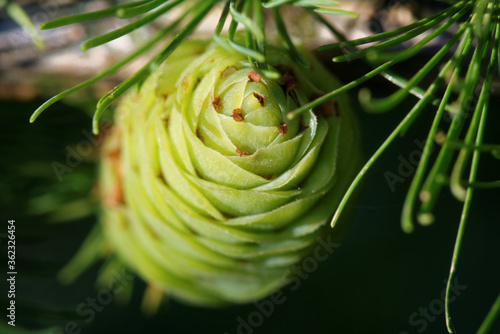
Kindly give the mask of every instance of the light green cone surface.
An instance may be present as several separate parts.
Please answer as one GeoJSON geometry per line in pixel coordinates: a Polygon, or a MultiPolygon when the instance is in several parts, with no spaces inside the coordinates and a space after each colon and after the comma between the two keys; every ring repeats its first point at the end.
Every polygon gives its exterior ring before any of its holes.
{"type": "Polygon", "coordinates": [[[183,44],[144,84],[141,89],[126,96],[117,108],[116,125],[104,145],[100,182],[104,202],[102,218],[108,240],[119,257],[147,281],[163,288],[168,294],[193,304],[210,305],[249,302],[263,297],[285,284],[291,268],[305,256],[315,244],[321,227],[330,219],[355,169],[359,154],[351,111],[345,97],[339,97],[337,114],[324,117],[310,112],[292,121],[286,119],[287,112],[323,93],[339,87],[337,82],[308,52],[303,55],[312,64],[311,69],[303,70],[291,61],[284,50],[269,48],[267,58],[271,66],[296,78],[295,88],[261,76],[258,82],[249,79],[251,69],[246,58],[205,42],[191,41],[183,44]]]}

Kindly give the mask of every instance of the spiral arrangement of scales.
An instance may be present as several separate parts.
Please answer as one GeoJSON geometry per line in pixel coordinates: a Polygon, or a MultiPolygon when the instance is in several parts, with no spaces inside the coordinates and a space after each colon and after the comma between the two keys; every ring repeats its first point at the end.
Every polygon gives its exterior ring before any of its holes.
{"type": "MultiPolygon", "coordinates": [[[[123,99],[117,111],[117,124],[105,146],[101,174],[104,226],[108,240],[125,261],[149,280],[158,283],[182,299],[201,304],[217,304],[221,302],[243,302],[264,296],[286,281],[286,267],[300,259],[312,243],[320,225],[336,210],[332,225],[337,221],[347,201],[366,172],[394,139],[409,127],[423,108],[431,103],[438,107],[417,172],[409,191],[402,218],[403,230],[413,231],[414,206],[419,196],[423,205],[417,219],[423,226],[433,222],[432,209],[447,178],[457,198],[465,202],[446,294],[446,319],[449,331],[453,331],[449,314],[449,293],[474,189],[498,187],[498,182],[476,181],[480,152],[496,153],[499,147],[482,143],[488,108],[488,95],[498,59],[499,38],[497,2],[482,0],[453,1],[447,9],[402,28],[349,42],[320,14],[355,15],[335,8],[333,1],[289,0],[261,1],[168,1],[160,0],[125,3],[99,11],[54,20],[41,25],[45,29],[81,21],[112,16],[126,18],[143,15],[131,24],[85,42],[82,49],[98,46],[131,32],[173,9],[186,6],[177,19],[128,56],[97,76],[50,99],[32,115],[33,122],[48,106],[114,72],[174,32],[167,44],[148,64],[101,99],[97,106],[93,124],[94,132],[98,132],[100,115],[115,101],[135,85],[138,90],[123,99]],[[357,161],[355,127],[342,94],[377,75],[383,75],[401,89],[386,99],[374,100],[366,89],[360,92],[360,102],[370,111],[383,111],[395,107],[410,93],[420,100],[363,168],[344,195],[342,190],[349,182],[351,169],[343,156],[347,151],[357,161]],[[333,60],[342,61],[363,57],[375,69],[342,87],[306,52],[297,50],[280,15],[282,5],[302,7],[341,41],[321,49],[343,48],[353,51],[333,60]],[[390,72],[390,67],[413,56],[434,38],[448,31],[457,26],[453,36],[411,80],[405,80],[390,72]],[[183,41],[218,3],[224,3],[212,44],[183,41]],[[445,137],[440,135],[441,152],[428,172],[430,149],[445,111],[454,118],[445,137]],[[285,50],[267,44],[264,37],[266,12],[270,13],[285,50]],[[417,86],[423,78],[444,61],[437,77],[426,90],[417,86]],[[382,51],[422,35],[416,44],[402,51],[386,53],[382,51]],[[478,101],[470,105],[481,73],[485,78],[478,101]],[[190,264],[181,264],[168,255],[169,250],[183,254],[190,264]],[[445,177],[457,148],[461,151],[449,178],[445,177]],[[464,79],[459,79],[469,53],[473,57],[464,79]],[[458,82],[463,86],[455,104],[450,98],[458,82]],[[325,174],[321,170],[324,159],[336,167],[325,174]],[[474,113],[469,122],[463,122],[466,109],[472,106],[474,113]],[[166,243],[168,233],[179,233],[174,245],[166,243]],[[227,38],[221,36],[222,28],[231,15],[227,38]],[[282,209],[283,218],[288,214],[295,218],[279,220],[272,214],[282,209]],[[296,180],[287,177],[295,167],[301,176],[296,180]],[[436,97],[439,86],[448,85],[443,97],[436,97]],[[380,41],[375,45],[358,51],[356,46],[380,41]],[[310,156],[312,166],[310,170],[300,165],[310,156]],[[176,62],[190,65],[181,74],[176,62]],[[458,139],[466,123],[469,127],[463,140],[458,139]],[[123,243],[125,239],[136,247],[134,252],[123,243]],[[235,33],[239,24],[245,29],[242,35],[235,33]],[[213,168],[213,163],[237,169],[213,168]],[[343,131],[350,141],[338,140],[343,131]],[[300,153],[288,154],[287,145],[300,153]],[[343,196],[338,207],[334,204],[339,196],[343,196]],[[159,204],[158,197],[170,201],[159,204]],[[463,179],[468,168],[470,176],[463,179]]],[[[487,333],[500,313],[499,297],[477,333],[487,333]]],[[[80,255],[63,272],[84,264],[80,255]]]]}

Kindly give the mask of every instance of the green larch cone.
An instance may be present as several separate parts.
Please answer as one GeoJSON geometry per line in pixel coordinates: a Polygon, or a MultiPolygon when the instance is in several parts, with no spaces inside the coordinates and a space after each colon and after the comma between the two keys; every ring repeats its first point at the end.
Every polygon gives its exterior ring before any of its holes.
{"type": "Polygon", "coordinates": [[[312,66],[306,70],[293,63],[285,50],[269,47],[266,58],[269,64],[282,75],[280,80],[271,80],[253,71],[246,57],[206,42],[190,41],[184,43],[141,87],[124,98],[117,109],[114,128],[104,144],[100,181],[100,188],[103,199],[102,224],[112,248],[125,264],[141,275],[144,280],[186,302],[209,306],[230,303],[244,303],[264,297],[286,283],[292,266],[301,261],[315,245],[322,227],[328,223],[359,162],[358,135],[347,98],[343,96],[293,120],[286,119],[288,112],[329,90],[335,89],[339,84],[318,61],[304,50],[303,55],[312,66]]]}

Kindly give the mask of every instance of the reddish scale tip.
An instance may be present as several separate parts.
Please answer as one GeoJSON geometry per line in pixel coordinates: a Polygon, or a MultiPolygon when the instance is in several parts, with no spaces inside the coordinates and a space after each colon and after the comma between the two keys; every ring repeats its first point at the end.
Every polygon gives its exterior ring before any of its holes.
{"type": "Polygon", "coordinates": [[[199,133],[199,128],[197,128],[196,131],[196,136],[201,140],[199,141],[204,142],[203,138],[199,133]]]}
{"type": "Polygon", "coordinates": [[[212,102],[212,104],[214,108],[217,111],[215,112],[219,112],[219,103],[221,99],[220,97],[215,97],[212,102]]]}
{"type": "Polygon", "coordinates": [[[246,151],[241,151],[237,146],[236,150],[236,154],[237,152],[240,156],[240,157],[244,155],[250,155],[253,153],[246,151]]]}
{"type": "Polygon", "coordinates": [[[122,177],[123,175],[120,163],[121,151],[121,147],[117,147],[111,151],[106,153],[107,157],[110,159],[112,164],[117,172],[117,177],[116,182],[104,199],[104,206],[110,208],[119,206],[124,204],[123,190],[122,185],[122,177]]]}
{"type": "Polygon", "coordinates": [[[287,132],[288,131],[287,124],[283,122],[281,124],[277,126],[278,131],[284,136],[287,132]]]}
{"type": "Polygon", "coordinates": [[[248,74],[248,78],[252,81],[255,82],[259,82],[261,77],[257,72],[253,71],[252,71],[248,74]]]}
{"type": "Polygon", "coordinates": [[[299,125],[299,133],[301,133],[307,129],[310,127],[306,125],[304,121],[304,120],[301,119],[299,125]]]}
{"type": "Polygon", "coordinates": [[[241,122],[245,119],[244,118],[241,107],[233,110],[233,113],[231,117],[237,122],[241,122]]]}
{"type": "Polygon", "coordinates": [[[265,97],[255,92],[253,92],[253,96],[258,100],[262,108],[263,106],[264,108],[265,101],[265,97]]]}

